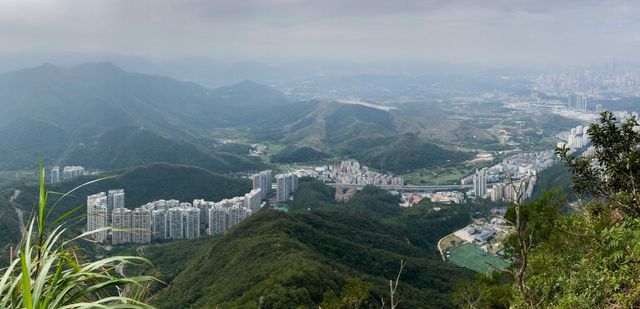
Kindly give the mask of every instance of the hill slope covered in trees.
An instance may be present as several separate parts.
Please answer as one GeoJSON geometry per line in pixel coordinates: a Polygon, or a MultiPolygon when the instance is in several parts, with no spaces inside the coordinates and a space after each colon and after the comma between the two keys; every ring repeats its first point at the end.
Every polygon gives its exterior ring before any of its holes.
{"type": "Polygon", "coordinates": [[[156,287],[151,301],[160,308],[203,308],[207,307],[234,308],[275,308],[316,307],[331,298],[330,294],[340,295],[347,283],[356,280],[362,280],[366,296],[362,306],[380,306],[380,298],[388,298],[388,280],[396,277],[403,259],[407,265],[401,276],[398,296],[402,299],[400,308],[414,308],[423,307],[446,308],[453,307],[447,295],[458,280],[472,278],[472,272],[442,261],[435,253],[435,241],[424,239],[448,233],[432,226],[436,223],[447,228],[468,224],[470,218],[464,210],[438,213],[426,207],[414,210],[410,215],[398,206],[396,197],[377,189],[369,188],[360,194],[358,199],[346,204],[337,204],[328,199],[331,193],[322,183],[304,179],[295,200],[297,204],[289,213],[273,210],[265,210],[248,218],[222,236],[150,246],[145,249],[144,256],[155,262],[156,274],[168,284],[156,287]],[[406,224],[412,220],[418,221],[428,230],[419,230],[416,224],[406,224]]]}

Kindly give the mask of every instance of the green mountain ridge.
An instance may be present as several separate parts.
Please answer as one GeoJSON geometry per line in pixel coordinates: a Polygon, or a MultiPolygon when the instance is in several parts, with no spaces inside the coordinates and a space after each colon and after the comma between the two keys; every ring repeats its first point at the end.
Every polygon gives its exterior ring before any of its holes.
{"type": "Polygon", "coordinates": [[[252,216],[221,237],[165,244],[145,249],[145,257],[158,262],[156,266],[160,276],[168,285],[156,292],[152,298],[153,303],[160,308],[204,308],[208,307],[231,308],[313,308],[322,302],[324,293],[331,290],[338,293],[349,278],[355,277],[374,284],[367,302],[378,307],[381,297],[388,297],[388,280],[396,277],[401,259],[408,263],[402,277],[399,292],[402,302],[401,308],[431,307],[436,308],[452,308],[447,295],[457,280],[472,277],[470,272],[445,262],[435,255],[409,243],[401,230],[384,224],[374,218],[362,213],[352,213],[338,210],[286,213],[268,210],[252,216]]]}

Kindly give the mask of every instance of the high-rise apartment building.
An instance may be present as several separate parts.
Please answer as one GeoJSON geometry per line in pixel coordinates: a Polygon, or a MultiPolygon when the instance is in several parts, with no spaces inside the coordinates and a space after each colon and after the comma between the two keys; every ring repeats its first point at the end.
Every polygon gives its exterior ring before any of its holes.
{"type": "Polygon", "coordinates": [[[501,183],[493,186],[490,196],[492,202],[499,202],[503,200],[504,196],[504,189],[505,185],[501,183]]]}
{"type": "Polygon", "coordinates": [[[486,195],[487,187],[487,181],[486,168],[484,168],[480,170],[476,170],[473,179],[474,191],[474,195],[481,198],[485,196],[486,195]]]}
{"type": "Polygon", "coordinates": [[[297,192],[298,186],[298,175],[294,173],[289,174],[291,175],[291,194],[297,192]]]}
{"type": "Polygon", "coordinates": [[[167,210],[161,209],[157,209],[152,211],[151,216],[152,214],[152,240],[165,240],[170,238],[169,227],[169,214],[167,210]]]}
{"type": "Polygon", "coordinates": [[[113,231],[112,232],[112,245],[118,245],[131,243],[132,226],[131,215],[131,210],[124,208],[118,208],[113,210],[112,215],[111,213],[113,231]]]}
{"type": "MultiPolygon", "coordinates": [[[[202,199],[196,199],[191,203],[174,200],[160,200],[149,202],[133,210],[125,209],[124,204],[124,189],[109,190],[107,195],[103,192],[88,197],[87,220],[87,230],[94,230],[108,226],[110,220],[113,228],[111,240],[113,245],[118,245],[134,243],[139,244],[149,243],[155,240],[178,239],[192,239],[200,236],[203,230],[212,235],[220,234],[243,220],[255,211],[259,211],[262,203],[262,189],[258,188],[251,191],[243,196],[239,196],[217,202],[213,202],[202,199]]],[[[108,235],[106,231],[94,237],[103,242],[108,235]]]]}
{"type": "Polygon", "coordinates": [[[184,214],[187,224],[185,227],[184,234],[186,239],[191,239],[195,238],[200,237],[200,210],[196,208],[190,207],[192,208],[187,208],[184,214]]]}
{"type": "Polygon", "coordinates": [[[60,167],[58,166],[53,166],[51,170],[51,175],[50,173],[51,180],[51,184],[60,182],[60,167]]]}
{"type": "Polygon", "coordinates": [[[271,170],[265,170],[251,176],[253,183],[253,189],[261,189],[261,195],[262,193],[261,199],[267,199],[271,191],[272,181],[272,175],[271,170]]]}
{"type": "Polygon", "coordinates": [[[224,233],[227,229],[227,224],[228,212],[227,208],[219,206],[215,206],[210,208],[208,212],[208,219],[209,223],[208,232],[209,235],[218,235],[224,233]]]}
{"type": "Polygon", "coordinates": [[[184,239],[183,224],[184,226],[182,211],[177,207],[173,207],[168,210],[169,218],[169,235],[171,239],[184,239]]]}
{"type": "Polygon", "coordinates": [[[244,196],[245,206],[245,208],[250,209],[253,213],[257,213],[261,208],[261,195],[262,197],[261,189],[258,188],[251,191],[244,196]]]}
{"type": "Polygon", "coordinates": [[[276,175],[276,185],[277,183],[276,200],[279,202],[284,202],[290,199],[291,195],[296,192],[298,185],[298,179],[296,174],[291,173],[287,174],[280,174],[276,175]]]}
{"type": "Polygon", "coordinates": [[[214,204],[211,202],[206,201],[203,199],[196,199],[194,200],[193,201],[192,206],[200,210],[200,222],[201,226],[206,226],[208,223],[208,211],[211,206],[210,204],[214,204]]]}
{"type": "Polygon", "coordinates": [[[131,242],[140,244],[149,243],[151,242],[152,231],[151,212],[149,209],[137,208],[131,212],[131,223],[132,230],[131,235],[131,242]]]}
{"type": "Polygon", "coordinates": [[[110,213],[116,209],[125,208],[125,194],[124,189],[114,189],[112,190],[108,190],[108,209],[110,213]]]}
{"type": "MultiPolygon", "coordinates": [[[[104,192],[100,192],[100,193],[88,196],[87,199],[87,231],[95,231],[107,227],[108,221],[107,198],[106,194],[104,192]]],[[[101,242],[103,242],[107,239],[108,233],[106,230],[102,230],[91,235],[94,240],[101,242]]]]}
{"type": "Polygon", "coordinates": [[[169,209],[169,234],[171,239],[192,239],[200,236],[200,210],[192,207],[176,207],[169,209]]]}
{"type": "Polygon", "coordinates": [[[234,205],[234,206],[228,209],[227,229],[229,229],[239,223],[252,213],[251,212],[251,211],[245,208],[238,205],[234,205]]]}

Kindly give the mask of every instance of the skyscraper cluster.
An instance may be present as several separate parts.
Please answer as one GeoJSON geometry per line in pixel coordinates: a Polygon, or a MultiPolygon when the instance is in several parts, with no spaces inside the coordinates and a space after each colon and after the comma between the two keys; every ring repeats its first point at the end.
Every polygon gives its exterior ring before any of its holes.
{"type": "Polygon", "coordinates": [[[112,222],[114,230],[112,237],[112,244],[116,245],[132,243],[142,244],[145,243],[150,243],[155,240],[180,239],[192,239],[200,236],[200,211],[190,203],[186,203],[175,200],[158,200],[144,205],[133,210],[122,208],[115,208],[112,214],[112,222]]]}
{"type": "Polygon", "coordinates": [[[63,169],[62,175],[64,180],[66,180],[74,177],[81,176],[85,175],[85,168],[81,166],[65,166],[63,169]]]}
{"type": "Polygon", "coordinates": [[[556,145],[559,147],[567,146],[569,148],[573,151],[574,150],[582,149],[583,147],[587,146],[590,141],[589,137],[587,133],[587,128],[580,125],[574,128],[572,128],[566,137],[567,143],[560,142],[556,145]]]}
{"type": "Polygon", "coordinates": [[[340,165],[329,165],[322,175],[325,180],[329,179],[338,184],[353,184],[376,185],[404,185],[404,181],[403,178],[388,174],[384,174],[372,171],[366,166],[361,165],[357,160],[347,160],[341,161],[340,165]]]}
{"type": "MultiPolygon", "coordinates": [[[[125,194],[123,189],[109,190],[107,195],[103,192],[89,196],[87,205],[87,228],[88,232],[112,225],[111,241],[113,245],[120,245],[133,243],[138,244],[150,243],[154,241],[174,239],[190,239],[198,237],[205,233],[212,235],[220,234],[242,221],[248,216],[259,211],[261,207],[262,199],[261,189],[255,189],[242,196],[215,202],[206,201],[202,199],[196,199],[191,203],[174,200],[159,200],[145,204],[132,210],[125,208],[125,194]]],[[[101,242],[107,241],[108,235],[107,230],[94,235],[94,239],[101,242]]]]}
{"type": "Polygon", "coordinates": [[[286,174],[280,174],[276,175],[276,182],[277,186],[276,199],[279,202],[284,202],[290,199],[293,194],[297,191],[298,183],[298,176],[294,173],[290,173],[286,174]]]}
{"type": "Polygon", "coordinates": [[[272,175],[271,170],[265,170],[255,174],[251,176],[253,184],[253,189],[261,189],[261,199],[267,199],[271,191],[272,181],[272,175]]]}
{"type": "Polygon", "coordinates": [[[495,184],[491,190],[490,196],[492,202],[505,201],[515,203],[523,203],[525,199],[532,197],[534,187],[536,183],[537,177],[532,175],[531,177],[514,181],[513,183],[503,183],[495,184]]]}
{"type": "Polygon", "coordinates": [[[144,205],[133,210],[122,208],[116,208],[112,214],[112,223],[113,227],[112,242],[113,245],[119,245],[132,243],[141,244],[153,242],[151,241],[174,239],[192,239],[200,236],[200,211],[190,203],[182,202],[175,200],[158,200],[144,205]]]}
{"type": "MultiPolygon", "coordinates": [[[[209,235],[218,235],[231,228],[253,213],[249,205],[250,201],[244,197],[239,197],[231,199],[226,199],[212,205],[208,210],[208,231],[209,235]]],[[[251,192],[257,196],[261,195],[260,189],[256,189],[251,192]]]]}
{"type": "Polygon", "coordinates": [[[474,184],[474,196],[478,196],[478,192],[482,193],[482,197],[490,197],[492,201],[521,201],[532,196],[534,186],[536,182],[536,175],[551,166],[554,162],[555,153],[552,151],[539,151],[535,152],[520,153],[512,155],[503,159],[502,162],[487,168],[484,168],[469,176],[462,179],[461,184],[474,184]],[[524,189],[517,193],[513,192],[512,182],[518,182],[524,179],[524,189]],[[495,183],[490,191],[487,188],[487,182],[495,183]]]}
{"type": "Polygon", "coordinates": [[[545,94],[555,96],[566,96],[576,92],[586,94],[591,97],[602,98],[621,97],[631,97],[640,95],[640,74],[635,70],[615,71],[615,65],[612,63],[598,69],[575,70],[574,72],[569,72],[539,75],[534,81],[536,89],[545,94]]]}
{"type": "Polygon", "coordinates": [[[112,236],[112,244],[115,245],[133,243],[143,244],[151,242],[151,211],[142,207],[140,207],[133,210],[122,208],[115,208],[111,215],[111,219],[113,229],[112,236]]]}
{"type": "MultiPolygon", "coordinates": [[[[109,219],[115,209],[124,209],[125,197],[123,189],[118,189],[114,190],[109,190],[108,193],[102,192],[88,196],[87,199],[87,231],[94,231],[109,226],[109,219]]],[[[109,233],[105,230],[92,235],[94,239],[101,242],[106,241],[108,234],[109,233]]]]}
{"type": "Polygon", "coordinates": [[[61,173],[60,166],[53,166],[50,173],[50,177],[51,183],[57,183],[63,180],[67,180],[74,177],[81,176],[86,174],[85,168],[81,166],[64,166],[61,173]]]}

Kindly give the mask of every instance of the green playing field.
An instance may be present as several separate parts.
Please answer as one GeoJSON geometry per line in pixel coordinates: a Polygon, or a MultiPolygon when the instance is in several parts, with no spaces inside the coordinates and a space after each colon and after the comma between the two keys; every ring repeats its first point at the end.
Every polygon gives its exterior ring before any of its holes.
{"type": "Polygon", "coordinates": [[[477,272],[485,273],[494,269],[491,265],[500,269],[506,268],[510,263],[495,255],[485,252],[472,244],[467,243],[462,245],[451,248],[450,251],[449,261],[459,266],[471,269],[477,272]]]}

